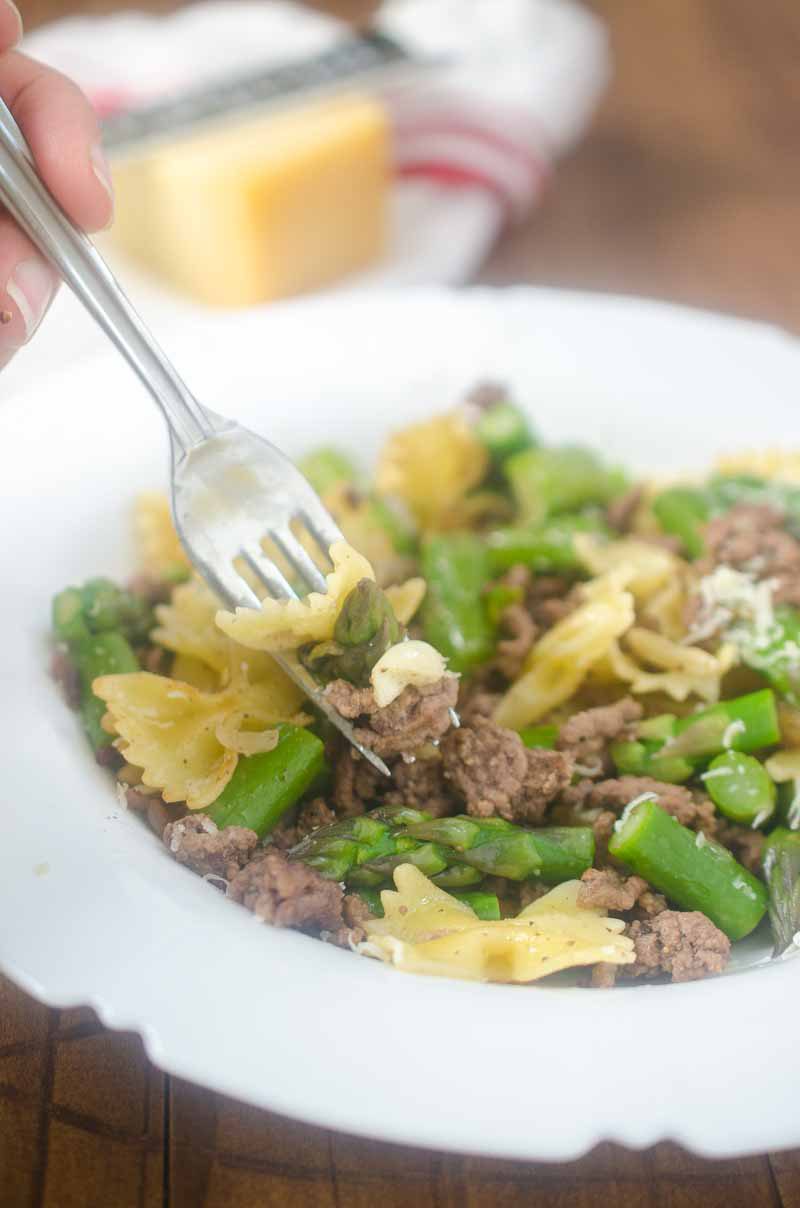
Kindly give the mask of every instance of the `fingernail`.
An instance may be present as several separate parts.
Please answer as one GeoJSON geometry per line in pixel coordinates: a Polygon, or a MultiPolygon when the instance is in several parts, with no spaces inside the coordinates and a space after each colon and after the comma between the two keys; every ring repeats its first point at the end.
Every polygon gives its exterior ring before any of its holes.
{"type": "Polygon", "coordinates": [[[108,161],[101,143],[97,142],[90,149],[90,160],[94,174],[109,196],[113,205],[114,197],[114,192],[110,168],[108,161]]]}
{"type": "Polygon", "coordinates": [[[10,0],[3,0],[3,1],[16,19],[18,30],[13,46],[16,46],[21,40],[23,33],[23,23],[21,15],[16,5],[10,0]]]}
{"type": "Polygon", "coordinates": [[[32,337],[42,320],[55,293],[56,283],[53,273],[43,261],[35,256],[18,264],[6,286],[6,291],[16,306],[23,321],[26,341],[32,337]]]}

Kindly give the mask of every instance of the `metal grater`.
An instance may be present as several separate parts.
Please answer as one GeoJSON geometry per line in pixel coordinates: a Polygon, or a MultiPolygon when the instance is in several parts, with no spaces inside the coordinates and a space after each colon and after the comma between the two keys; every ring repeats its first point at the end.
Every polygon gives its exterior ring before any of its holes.
{"type": "Polygon", "coordinates": [[[352,81],[369,80],[373,86],[387,82],[408,69],[427,67],[430,63],[413,57],[391,38],[378,33],[347,36],[330,49],[314,57],[267,69],[249,71],[149,106],[113,115],[103,121],[103,141],[110,152],[123,152],[149,142],[165,140],[228,117],[237,112],[283,104],[297,95],[330,91],[352,81]]]}

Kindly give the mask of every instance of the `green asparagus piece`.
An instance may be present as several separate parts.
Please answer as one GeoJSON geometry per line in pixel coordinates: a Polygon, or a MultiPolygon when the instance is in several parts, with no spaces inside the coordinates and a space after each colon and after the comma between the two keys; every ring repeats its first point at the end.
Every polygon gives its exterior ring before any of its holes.
{"type": "Polygon", "coordinates": [[[575,535],[585,533],[609,536],[608,526],[600,514],[588,511],[583,513],[565,514],[539,525],[496,529],[487,535],[489,571],[494,575],[501,574],[517,564],[524,564],[537,573],[576,573],[582,571],[583,566],[575,548],[575,535]]]}
{"type": "Polygon", "coordinates": [[[767,894],[763,884],[735,860],[728,850],[683,826],[650,799],[628,808],[617,823],[609,845],[610,853],[645,879],[681,909],[702,911],[732,940],[741,939],[752,931],[764,916],[767,906],[767,894]]]}
{"type": "Polygon", "coordinates": [[[718,704],[684,718],[670,720],[670,714],[652,720],[667,737],[663,739],[644,737],[655,732],[650,723],[641,723],[638,740],[612,743],[609,752],[619,772],[632,775],[648,775],[667,782],[680,783],[689,779],[703,762],[730,749],[750,753],[776,744],[781,740],[775,695],[770,689],[763,689],[718,704]]]}
{"type": "Polygon", "coordinates": [[[523,524],[538,524],[556,514],[577,509],[589,504],[605,505],[628,489],[628,480],[620,469],[608,466],[589,449],[581,446],[566,445],[558,447],[528,449],[509,458],[504,465],[504,470],[518,507],[519,517],[523,524]]]}
{"type": "Polygon", "coordinates": [[[468,533],[429,536],[423,543],[421,553],[421,571],[427,583],[427,592],[421,614],[424,638],[448,659],[450,670],[463,674],[491,657],[495,642],[494,630],[487,615],[482,596],[483,587],[491,577],[485,544],[478,536],[468,533]]]}
{"type": "Polygon", "coordinates": [[[592,863],[594,856],[594,835],[589,827],[545,827],[528,830],[498,818],[476,819],[465,816],[458,816],[410,824],[407,831],[415,838],[429,840],[454,850],[460,859],[487,874],[503,876],[513,880],[524,880],[534,877],[552,884],[579,877],[592,863]]]}
{"type": "Polygon", "coordinates": [[[667,533],[679,538],[689,558],[699,558],[703,552],[704,546],[702,531],[711,516],[712,506],[707,492],[701,488],[683,487],[672,487],[663,491],[653,499],[652,509],[663,530],[667,533]]]}
{"type": "Polygon", "coordinates": [[[656,740],[620,740],[611,744],[610,753],[616,769],[621,775],[646,776],[667,783],[679,784],[688,781],[695,773],[696,769],[695,764],[685,757],[671,754],[669,747],[665,748],[664,742],[656,740]]]}
{"type": "Polygon", "coordinates": [[[358,582],[345,599],[335,625],[333,639],[300,650],[300,659],[322,683],[341,677],[358,686],[367,686],[372,669],[386,650],[400,640],[402,631],[387,597],[374,581],[365,578],[358,582]]]}
{"type": "Polygon", "coordinates": [[[154,620],[151,607],[142,597],[121,588],[108,579],[97,578],[87,581],[81,588],[67,588],[54,598],[52,609],[53,628],[57,639],[71,646],[93,635],[114,631],[120,633],[129,641],[135,644],[145,642],[154,620]]]}
{"type": "Polygon", "coordinates": [[[374,887],[386,881],[398,864],[413,863],[444,888],[455,889],[477,883],[483,875],[497,875],[520,881],[534,876],[551,884],[578,877],[591,865],[594,853],[594,839],[590,828],[539,828],[531,831],[496,818],[478,820],[464,816],[432,820],[424,812],[398,807],[383,807],[353,819],[345,819],[313,832],[292,849],[289,857],[311,865],[326,878],[374,887]]]}
{"type": "Polygon", "coordinates": [[[769,892],[769,915],[775,941],[774,956],[780,956],[794,944],[800,946],[800,833],[777,827],[767,839],[762,856],[762,865],[769,892]]]}
{"type": "Polygon", "coordinates": [[[207,813],[220,828],[235,826],[250,828],[262,837],[271,831],[290,807],[297,802],[320,773],[324,763],[324,747],[319,738],[304,729],[286,724],[278,727],[280,741],[271,751],[240,758],[233,776],[207,813]]]}
{"type": "Polygon", "coordinates": [[[101,721],[107,710],[107,704],[92,693],[92,685],[95,679],[107,675],[135,672],[140,669],[139,663],[128,641],[121,633],[109,632],[86,637],[71,644],[70,652],[78,672],[81,689],[80,716],[94,751],[99,751],[111,745],[113,737],[102,728],[101,721]]]}
{"type": "MultiPolygon", "coordinates": [[[[376,918],[382,918],[384,914],[383,908],[380,896],[380,890],[372,887],[358,887],[353,891],[359,896],[369,909],[371,915],[376,918]]],[[[388,885],[383,888],[391,888],[388,885]]]]}
{"type": "Polygon", "coordinates": [[[358,484],[362,477],[348,455],[334,447],[325,446],[313,450],[298,462],[298,468],[318,494],[323,495],[339,483],[358,484]]]}
{"type": "Polygon", "coordinates": [[[540,748],[555,749],[558,733],[558,727],[554,725],[539,725],[526,727],[519,731],[520,737],[524,745],[529,748],[540,748]]]}
{"type": "Polygon", "coordinates": [[[509,587],[502,583],[494,583],[484,594],[484,604],[490,623],[494,626],[498,626],[504,612],[509,606],[522,603],[524,599],[524,592],[522,587],[509,587]]]}
{"type": "Polygon", "coordinates": [[[719,811],[734,822],[753,827],[762,827],[772,816],[775,810],[776,796],[775,784],[763,766],[756,758],[739,751],[731,750],[716,757],[702,777],[706,789],[719,811]]]}
{"type": "Polygon", "coordinates": [[[711,757],[729,748],[750,753],[780,743],[780,729],[775,696],[771,689],[762,689],[715,705],[676,722],[674,742],[670,746],[670,753],[684,755],[689,758],[711,757]]]}
{"type": "Polygon", "coordinates": [[[527,418],[520,408],[508,400],[501,400],[485,409],[476,421],[474,430],[479,440],[485,445],[494,461],[501,464],[509,456],[538,445],[527,418]]]}
{"type": "Polygon", "coordinates": [[[484,891],[478,890],[476,891],[453,891],[452,896],[468,905],[480,920],[487,921],[499,920],[501,916],[500,905],[497,895],[484,891]]]}
{"type": "MultiPolygon", "coordinates": [[[[798,663],[797,652],[800,647],[800,612],[786,604],[774,609],[775,622],[766,641],[760,640],[753,631],[751,639],[737,642],[744,663],[763,674],[772,687],[794,705],[800,705],[800,667],[798,663]]],[[[736,628],[741,629],[742,622],[736,628]]]]}
{"type": "MultiPolygon", "coordinates": [[[[496,895],[485,891],[467,891],[453,890],[450,895],[466,904],[474,911],[478,919],[486,921],[497,920],[501,918],[500,904],[496,895]]],[[[367,905],[373,917],[380,918],[384,917],[384,911],[380,895],[382,889],[394,889],[393,884],[385,884],[380,889],[369,887],[358,887],[353,890],[367,905]]]]}

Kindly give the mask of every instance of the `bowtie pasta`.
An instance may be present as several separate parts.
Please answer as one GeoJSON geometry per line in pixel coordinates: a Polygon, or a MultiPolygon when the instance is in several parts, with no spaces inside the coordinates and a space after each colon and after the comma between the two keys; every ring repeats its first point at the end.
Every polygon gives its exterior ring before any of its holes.
{"type": "Polygon", "coordinates": [[[142,496],[133,516],[141,563],[127,588],[100,577],[60,592],[53,603],[54,668],[100,762],[114,772],[122,805],[145,816],[171,855],[267,923],[301,930],[405,972],[482,981],[531,983],[571,969],[571,981],[599,987],[645,979],[689,980],[725,970],[733,946],[769,919],[778,956],[798,948],[800,911],[800,454],[780,451],[731,454],[706,478],[639,482],[582,444],[545,444],[505,387],[486,383],[448,411],[389,436],[372,483],[339,449],[312,450],[301,466],[346,536],[323,556],[309,549],[325,576],[325,591],[228,611],[188,565],[162,495],[142,496]],[[356,735],[359,755],[304,695],[275,659],[299,663],[356,735]]]}

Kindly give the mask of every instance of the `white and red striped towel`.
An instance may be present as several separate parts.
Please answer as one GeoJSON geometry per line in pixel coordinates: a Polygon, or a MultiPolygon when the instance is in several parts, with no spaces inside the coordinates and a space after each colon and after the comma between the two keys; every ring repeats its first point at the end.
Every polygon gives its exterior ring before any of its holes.
{"type": "MultiPolygon", "coordinates": [[[[377,26],[412,50],[440,59],[444,66],[428,73],[416,86],[385,93],[393,117],[396,182],[393,198],[393,235],[389,255],[381,265],[346,284],[346,289],[465,281],[475,272],[504,223],[522,217],[535,202],[556,158],[571,146],[583,130],[609,75],[605,28],[574,0],[387,0],[377,26]]],[[[23,49],[76,78],[101,112],[145,104],[236,72],[305,58],[325,50],[342,34],[340,23],[293,4],[260,0],[209,0],[164,18],[126,11],[106,18],[72,17],[28,36],[23,49]]],[[[39,339],[36,361],[26,352],[4,372],[5,383],[39,363],[73,359],[99,345],[101,340],[70,299],[60,297],[39,339]]],[[[195,308],[123,264],[116,264],[135,300],[156,329],[173,319],[184,319],[195,308]]]]}

